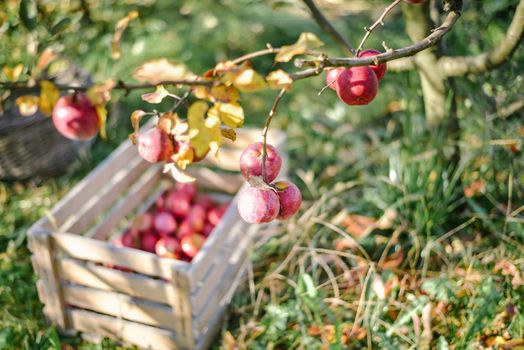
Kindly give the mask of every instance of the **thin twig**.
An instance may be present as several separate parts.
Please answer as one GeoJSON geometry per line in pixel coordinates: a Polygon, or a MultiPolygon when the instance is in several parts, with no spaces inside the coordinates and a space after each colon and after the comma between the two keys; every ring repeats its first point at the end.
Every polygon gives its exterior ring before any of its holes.
{"type": "Polygon", "coordinates": [[[239,64],[250,59],[265,55],[277,53],[281,50],[278,48],[268,47],[268,48],[250,53],[241,56],[231,61],[234,64],[239,64]]]}
{"type": "MultiPolygon", "coordinates": [[[[163,81],[155,84],[147,83],[132,84],[120,82],[113,87],[113,89],[118,89],[128,91],[132,90],[153,88],[159,85],[174,85],[197,86],[211,86],[215,84],[215,82],[210,80],[171,80],[169,81],[163,81]]],[[[37,81],[34,86],[29,86],[29,81],[19,81],[17,82],[0,82],[0,88],[11,90],[30,92],[38,91],[41,87],[37,81]]],[[[85,91],[94,85],[78,85],[56,84],[54,85],[61,91],[71,90],[78,91],[85,91]]]]}
{"type": "Polygon", "coordinates": [[[366,32],[356,51],[356,56],[358,56],[364,45],[368,39],[375,28],[379,25],[385,26],[384,25],[384,20],[387,15],[393,8],[399,4],[402,0],[394,0],[390,5],[385,8],[383,12],[380,16],[371,27],[365,27],[366,32]]]}
{"type": "Polygon", "coordinates": [[[262,166],[262,178],[265,182],[266,176],[266,170],[267,148],[267,135],[269,127],[279,103],[282,98],[286,92],[286,89],[281,89],[275,100],[266,120],[262,134],[263,140],[262,166]]]}
{"type": "Polygon", "coordinates": [[[322,28],[322,30],[331,36],[335,42],[337,42],[343,49],[347,53],[354,54],[355,52],[351,44],[344,38],[324,15],[316,5],[313,0],[303,0],[303,1],[309,9],[318,25],[322,28]]]}
{"type": "Polygon", "coordinates": [[[171,110],[169,111],[174,112],[180,107],[180,105],[184,103],[190,95],[191,93],[191,89],[190,89],[184,93],[181,97],[179,97],[177,101],[171,109],[171,110]]]}

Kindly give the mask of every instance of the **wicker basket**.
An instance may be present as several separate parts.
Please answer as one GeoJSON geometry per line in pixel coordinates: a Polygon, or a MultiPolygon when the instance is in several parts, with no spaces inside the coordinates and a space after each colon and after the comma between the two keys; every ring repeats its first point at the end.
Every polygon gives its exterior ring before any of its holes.
{"type": "MultiPolygon", "coordinates": [[[[81,152],[87,152],[93,141],[86,141],[82,142],[69,140],[56,131],[52,119],[39,113],[28,117],[21,116],[13,102],[16,96],[12,96],[9,101],[13,106],[0,115],[0,179],[9,181],[18,180],[23,180],[35,177],[50,177],[63,174],[81,152]]],[[[90,83],[89,77],[79,69],[71,67],[60,73],[54,80],[61,83],[90,83]]]]}

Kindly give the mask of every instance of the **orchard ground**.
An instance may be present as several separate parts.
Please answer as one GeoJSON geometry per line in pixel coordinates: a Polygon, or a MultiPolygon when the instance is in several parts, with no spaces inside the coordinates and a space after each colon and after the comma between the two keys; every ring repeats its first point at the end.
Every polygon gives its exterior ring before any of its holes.
{"type": "MultiPolygon", "coordinates": [[[[503,346],[516,349],[524,344],[524,127],[522,110],[506,115],[503,110],[524,98],[524,53],[521,47],[514,57],[495,72],[457,80],[460,139],[453,144],[446,140],[444,126],[427,127],[421,101],[420,84],[416,72],[388,73],[381,82],[377,98],[367,107],[350,107],[340,102],[331,89],[317,96],[324,84],[325,76],[298,82],[282,102],[272,125],[287,131],[291,180],[301,188],[304,200],[300,213],[258,240],[248,278],[250,283],[236,295],[215,348],[244,349],[331,348],[423,348],[430,344],[441,349],[473,349],[503,346]],[[456,147],[460,148],[461,164],[454,170],[445,158],[456,147]]],[[[166,0],[140,7],[140,25],[130,27],[122,44],[123,56],[119,62],[112,62],[107,47],[114,23],[132,8],[110,3],[91,8],[93,21],[80,42],[76,33],[66,33],[62,39],[77,64],[98,77],[116,76],[126,80],[134,68],[149,58],[168,57],[185,62],[195,72],[204,72],[216,62],[262,48],[267,41],[275,47],[294,42],[302,31],[313,31],[327,43],[327,53],[340,55],[335,45],[318,28],[305,9],[294,3],[274,2],[274,8],[262,1],[181,1],[177,6],[166,0]]],[[[61,348],[110,349],[119,347],[109,339],[99,346],[73,338],[62,338],[44,321],[24,232],[76,183],[113,150],[132,130],[127,116],[140,105],[139,93],[132,93],[111,106],[107,141],[97,140],[90,155],[77,164],[72,174],[51,180],[0,184],[0,349],[61,348]]],[[[494,2],[465,1],[466,10],[456,27],[443,41],[456,55],[482,52],[502,39],[516,1],[502,0],[494,2]]],[[[374,21],[384,1],[358,2],[359,8],[335,0],[326,10],[330,18],[337,18],[336,26],[355,43],[361,39],[364,27],[374,21]]],[[[395,48],[410,43],[404,31],[401,13],[396,14],[369,40],[368,48],[380,48],[385,37],[388,45],[395,48]]],[[[274,91],[242,95],[248,125],[261,127],[274,97],[274,91]]],[[[257,58],[254,62],[262,70],[271,68],[272,58],[257,58]]],[[[18,38],[1,38],[4,53],[18,38]]],[[[13,58],[1,56],[3,65],[13,58]]]]}

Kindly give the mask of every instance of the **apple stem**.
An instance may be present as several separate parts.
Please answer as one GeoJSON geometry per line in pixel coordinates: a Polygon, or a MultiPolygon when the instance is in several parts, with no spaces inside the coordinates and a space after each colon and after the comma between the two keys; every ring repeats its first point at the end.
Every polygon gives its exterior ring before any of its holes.
{"type": "Polygon", "coordinates": [[[269,128],[270,124],[275,113],[277,107],[280,101],[286,92],[286,88],[280,89],[280,91],[275,100],[266,120],[262,134],[263,139],[262,158],[262,178],[265,182],[266,176],[266,169],[267,149],[267,135],[269,128]]]}

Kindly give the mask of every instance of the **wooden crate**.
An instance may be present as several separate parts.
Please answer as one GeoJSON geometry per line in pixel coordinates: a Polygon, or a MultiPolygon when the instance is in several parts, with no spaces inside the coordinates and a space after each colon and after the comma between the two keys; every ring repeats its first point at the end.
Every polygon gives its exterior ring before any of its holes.
{"type": "MultiPolygon", "coordinates": [[[[107,241],[109,236],[123,227],[138,212],[145,211],[158,195],[173,184],[172,180],[162,173],[162,165],[147,163],[138,156],[136,147],[127,140],[93,171],[73,188],[50,212],[31,227],[28,236],[33,265],[39,277],[37,284],[40,299],[45,304],[44,311],[47,318],[66,334],[78,332],[89,338],[106,336],[145,348],[162,349],[203,349],[208,347],[221,325],[221,318],[245,268],[253,238],[260,226],[246,224],[239,216],[236,206],[238,189],[246,185],[238,171],[238,159],[243,148],[260,138],[261,131],[256,129],[243,129],[238,134],[237,142],[222,146],[218,162],[212,156],[203,161],[204,167],[192,166],[189,172],[195,177],[200,188],[228,193],[233,197],[228,210],[191,263],[159,257],[150,253],[134,249],[116,246],[107,241]],[[122,266],[134,272],[126,272],[106,266],[122,266]]],[[[287,172],[287,160],[282,149],[285,137],[281,131],[271,131],[269,140],[283,155],[282,178],[287,172]]]]}

